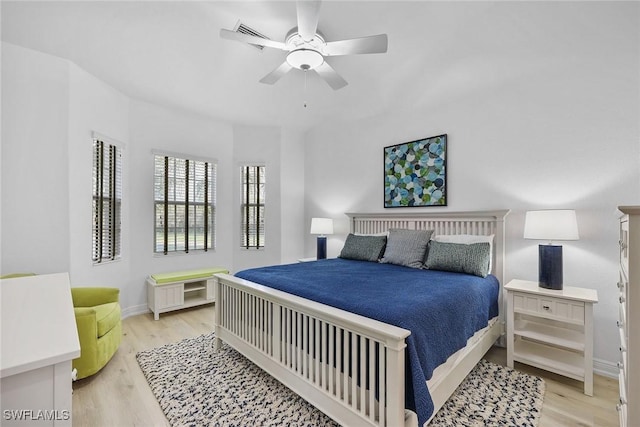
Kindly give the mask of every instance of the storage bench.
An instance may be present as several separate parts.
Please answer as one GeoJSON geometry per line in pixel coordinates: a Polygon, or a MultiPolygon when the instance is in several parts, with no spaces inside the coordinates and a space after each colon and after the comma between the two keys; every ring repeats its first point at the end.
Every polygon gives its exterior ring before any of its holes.
{"type": "Polygon", "coordinates": [[[147,289],[148,307],[153,312],[155,321],[159,319],[159,314],[171,311],[215,302],[214,293],[215,273],[228,273],[228,269],[221,267],[210,268],[153,274],[147,278],[147,289]]]}

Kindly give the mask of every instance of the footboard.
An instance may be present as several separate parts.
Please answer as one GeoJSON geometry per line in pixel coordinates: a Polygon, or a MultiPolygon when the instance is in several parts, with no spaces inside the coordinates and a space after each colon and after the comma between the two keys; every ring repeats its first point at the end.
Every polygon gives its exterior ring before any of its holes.
{"type": "Polygon", "coordinates": [[[404,424],[405,386],[404,382],[405,338],[410,335],[410,331],[302,298],[225,274],[218,274],[215,292],[216,298],[215,322],[216,348],[225,341],[267,372],[342,425],[400,426],[404,424]]]}

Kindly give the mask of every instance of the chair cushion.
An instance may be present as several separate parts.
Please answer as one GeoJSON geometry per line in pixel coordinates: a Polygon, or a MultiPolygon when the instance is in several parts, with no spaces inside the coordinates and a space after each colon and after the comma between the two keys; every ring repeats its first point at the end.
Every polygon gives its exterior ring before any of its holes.
{"type": "Polygon", "coordinates": [[[228,273],[227,269],[219,267],[213,267],[215,268],[210,268],[191,270],[152,274],[151,276],[158,284],[181,281],[193,279],[209,277],[217,273],[228,273]]]}
{"type": "Polygon", "coordinates": [[[121,311],[119,303],[114,302],[95,306],[93,307],[96,311],[97,331],[98,338],[99,338],[105,335],[121,321],[121,311]]]}

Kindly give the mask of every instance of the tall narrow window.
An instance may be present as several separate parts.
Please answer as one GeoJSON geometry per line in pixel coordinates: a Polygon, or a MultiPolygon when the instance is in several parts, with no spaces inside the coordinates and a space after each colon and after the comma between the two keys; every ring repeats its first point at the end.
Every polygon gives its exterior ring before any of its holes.
{"type": "Polygon", "coordinates": [[[265,166],[241,166],[242,183],[241,228],[241,246],[247,249],[254,248],[258,249],[265,246],[265,187],[266,183],[265,172],[265,166]]]}
{"type": "Polygon", "coordinates": [[[94,139],[93,146],[93,246],[92,257],[94,264],[115,260],[120,257],[121,237],[122,173],[122,157],[121,148],[115,145],[107,143],[99,139],[94,139]]]}
{"type": "Polygon", "coordinates": [[[208,161],[188,159],[171,156],[155,155],[154,189],[155,207],[155,239],[154,252],[165,254],[172,252],[206,251],[215,248],[215,228],[216,164],[208,161]]]}

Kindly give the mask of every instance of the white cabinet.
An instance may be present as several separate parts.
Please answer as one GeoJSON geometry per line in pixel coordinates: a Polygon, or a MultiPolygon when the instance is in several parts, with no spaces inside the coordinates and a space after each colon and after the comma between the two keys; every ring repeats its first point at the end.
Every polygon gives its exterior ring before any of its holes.
{"type": "Polygon", "coordinates": [[[527,364],[584,382],[584,394],[593,395],[593,305],[598,299],[596,290],[565,286],[563,290],[552,290],[539,287],[537,282],[513,280],[504,287],[507,292],[507,365],[513,368],[515,361],[527,364]]]}
{"type": "MultiPolygon", "coordinates": [[[[208,277],[162,283],[158,283],[151,277],[147,277],[147,289],[148,307],[154,314],[154,320],[159,320],[159,314],[171,311],[215,302],[214,291],[214,286],[217,279],[212,275],[208,277]]],[[[226,270],[218,273],[227,273],[226,270]]]]}
{"type": "Polygon", "coordinates": [[[640,265],[640,206],[622,206],[618,209],[624,214],[620,220],[620,236],[619,241],[620,253],[619,280],[617,284],[619,291],[619,315],[618,324],[620,340],[619,383],[620,399],[618,406],[621,427],[640,425],[640,365],[640,302],[640,274],[637,270],[640,265]]]}
{"type": "Polygon", "coordinates": [[[0,322],[1,328],[0,363],[0,407],[2,411],[0,425],[5,426],[25,426],[29,425],[48,426],[72,426],[72,359],[81,356],[68,273],[61,273],[0,280],[1,298],[0,322]]]}

